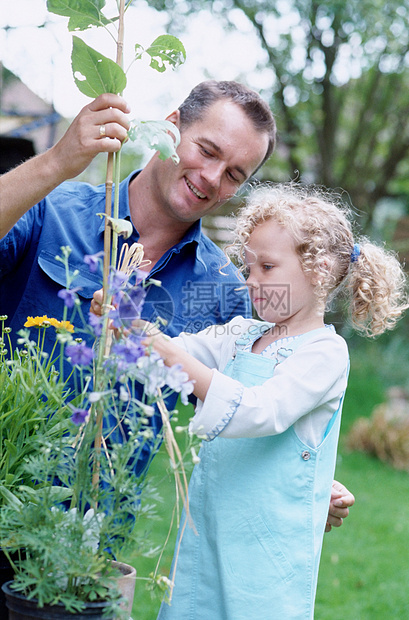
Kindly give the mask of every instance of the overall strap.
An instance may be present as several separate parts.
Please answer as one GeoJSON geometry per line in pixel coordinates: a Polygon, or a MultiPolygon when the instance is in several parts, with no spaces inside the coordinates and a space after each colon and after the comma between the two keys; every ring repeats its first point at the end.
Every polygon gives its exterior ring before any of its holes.
{"type": "Polygon", "coordinates": [[[249,326],[247,330],[236,339],[235,344],[235,350],[238,351],[243,350],[247,347],[249,343],[253,343],[259,338],[267,331],[273,327],[274,327],[274,323],[262,322],[258,322],[260,323],[255,323],[249,326]]]}
{"type": "Polygon", "coordinates": [[[326,326],[312,330],[301,335],[295,338],[291,343],[290,349],[291,348],[294,350],[306,342],[316,337],[320,332],[323,333],[328,329],[335,332],[335,328],[331,325],[326,325],[326,326]]]}

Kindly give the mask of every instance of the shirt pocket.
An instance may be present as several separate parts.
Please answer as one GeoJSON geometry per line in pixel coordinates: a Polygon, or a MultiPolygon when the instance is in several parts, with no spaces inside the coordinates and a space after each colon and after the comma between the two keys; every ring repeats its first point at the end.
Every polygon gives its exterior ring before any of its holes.
{"type": "MultiPolygon", "coordinates": [[[[69,261],[69,269],[71,275],[74,271],[78,271],[78,276],[77,274],[72,283],[72,288],[78,289],[77,294],[85,300],[91,300],[95,291],[102,288],[102,284],[101,277],[97,274],[90,273],[89,269],[83,262],[77,263],[69,261]]],[[[38,257],[38,264],[41,270],[54,282],[64,288],[67,286],[66,268],[62,262],[56,260],[55,255],[43,250],[38,257]]]]}

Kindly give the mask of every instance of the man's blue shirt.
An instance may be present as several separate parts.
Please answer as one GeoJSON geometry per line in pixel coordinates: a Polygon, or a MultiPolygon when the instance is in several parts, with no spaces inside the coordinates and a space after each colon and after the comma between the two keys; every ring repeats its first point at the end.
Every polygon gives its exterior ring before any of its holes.
{"type": "MultiPolygon", "coordinates": [[[[64,303],[57,293],[67,285],[64,265],[55,259],[64,245],[72,249],[69,259],[70,271],[78,270],[78,275],[71,286],[78,289],[83,315],[87,321],[92,294],[102,286],[102,273],[92,273],[83,259],[85,255],[92,255],[103,251],[105,220],[96,214],[105,212],[105,185],[95,187],[81,182],[65,182],[24,215],[0,243],[0,313],[8,316],[7,325],[12,328],[11,339],[14,346],[28,316],[46,316],[59,320],[63,319],[64,303]]],[[[153,268],[149,276],[162,282],[161,286],[149,285],[141,317],[151,322],[160,317],[168,322],[164,330],[169,336],[176,336],[182,331],[196,332],[211,324],[224,324],[236,315],[251,316],[250,298],[237,276],[237,269],[231,264],[227,265],[224,253],[202,233],[200,220],[191,226],[180,242],[166,252],[153,268]]],[[[119,218],[130,219],[129,198],[129,184],[136,173],[132,174],[120,184],[119,218]]],[[[45,331],[44,350],[50,353],[55,343],[55,331],[51,328],[45,331]]],[[[147,445],[136,466],[140,472],[151,457],[147,445]]],[[[84,323],[77,312],[73,321],[78,336],[87,337],[80,331],[84,323]]],[[[161,427],[160,416],[154,416],[151,421],[155,436],[161,427]]],[[[126,242],[129,246],[140,238],[134,227],[132,235],[126,242]]],[[[173,408],[176,398],[168,401],[168,407],[173,408]]],[[[66,377],[72,369],[66,362],[66,377]]],[[[118,248],[124,243],[121,236],[118,248]]]]}
{"type": "MultiPolygon", "coordinates": [[[[28,317],[45,315],[61,320],[63,315],[63,302],[56,293],[67,285],[64,265],[54,259],[62,246],[70,246],[72,252],[69,258],[70,268],[80,273],[71,286],[78,287],[83,313],[87,317],[93,293],[102,286],[101,273],[91,273],[84,261],[84,256],[102,252],[105,221],[96,214],[105,212],[105,185],[95,187],[81,182],[65,182],[24,215],[0,243],[0,313],[8,315],[8,324],[12,329],[12,341],[16,341],[16,332],[22,328],[28,317]]],[[[247,292],[240,287],[236,268],[231,264],[226,266],[226,258],[222,251],[201,232],[201,221],[197,221],[187,232],[181,241],[165,253],[148,276],[161,281],[162,287],[150,285],[141,317],[152,322],[159,316],[167,321],[165,331],[172,337],[183,331],[196,332],[210,324],[227,322],[235,315],[250,316],[251,308],[247,292]]],[[[132,174],[120,184],[119,218],[130,219],[128,184],[136,173],[132,174]]],[[[138,241],[139,235],[134,227],[133,234],[127,241],[128,245],[138,241]]],[[[48,350],[55,338],[50,330],[48,350]]],[[[82,323],[78,315],[74,322],[81,329],[82,323]]]]}

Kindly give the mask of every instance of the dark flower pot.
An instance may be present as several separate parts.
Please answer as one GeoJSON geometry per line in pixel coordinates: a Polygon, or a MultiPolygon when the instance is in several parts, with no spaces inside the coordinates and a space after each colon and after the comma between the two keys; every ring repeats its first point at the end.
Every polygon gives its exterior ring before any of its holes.
{"type": "MultiPolygon", "coordinates": [[[[12,581],[10,581],[2,585],[2,589],[5,594],[9,620],[31,620],[35,619],[52,620],[56,619],[61,620],[87,620],[91,618],[94,620],[107,620],[107,617],[103,615],[106,603],[102,602],[88,603],[83,611],[75,613],[68,612],[63,605],[47,605],[38,608],[36,599],[28,599],[22,594],[13,590],[9,587],[12,581]]],[[[2,620],[8,617],[7,615],[1,616],[2,620]]]]}
{"type": "MultiPolygon", "coordinates": [[[[0,619],[5,620],[7,617],[6,596],[1,588],[3,584],[13,579],[14,575],[14,572],[7,557],[1,548],[0,551],[0,619]]],[[[11,554],[17,558],[18,558],[18,554],[11,554]]]]}

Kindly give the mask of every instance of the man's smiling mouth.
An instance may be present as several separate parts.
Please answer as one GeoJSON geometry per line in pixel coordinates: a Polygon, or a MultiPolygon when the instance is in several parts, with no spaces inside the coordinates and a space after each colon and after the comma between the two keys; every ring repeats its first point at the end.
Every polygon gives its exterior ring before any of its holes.
{"type": "Polygon", "coordinates": [[[191,190],[197,197],[201,199],[205,199],[206,197],[206,195],[201,192],[185,177],[186,183],[191,190]]]}

